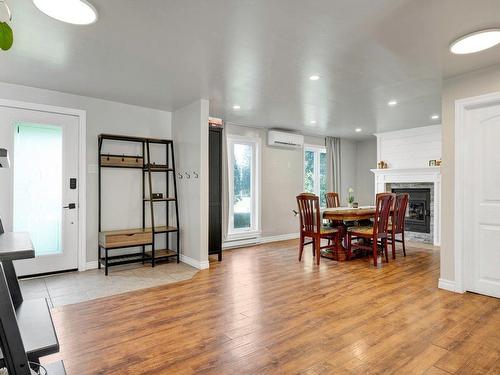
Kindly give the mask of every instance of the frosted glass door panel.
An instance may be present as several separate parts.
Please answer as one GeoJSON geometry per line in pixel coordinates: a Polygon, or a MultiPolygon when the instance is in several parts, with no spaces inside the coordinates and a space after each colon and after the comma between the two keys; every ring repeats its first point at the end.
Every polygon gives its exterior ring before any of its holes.
{"type": "Polygon", "coordinates": [[[24,123],[15,124],[14,135],[14,204],[13,227],[14,231],[29,231],[35,250],[36,256],[59,254],[62,250],[62,172],[63,138],[62,127],[24,123]]]}

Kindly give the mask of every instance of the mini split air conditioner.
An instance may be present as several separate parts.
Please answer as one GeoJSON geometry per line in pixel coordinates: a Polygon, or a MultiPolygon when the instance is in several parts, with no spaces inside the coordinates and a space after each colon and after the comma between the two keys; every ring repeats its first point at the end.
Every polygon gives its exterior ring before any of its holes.
{"type": "Polygon", "coordinates": [[[304,139],[303,135],[273,130],[269,130],[268,133],[267,142],[268,146],[284,148],[293,149],[302,148],[304,143],[304,139]]]}

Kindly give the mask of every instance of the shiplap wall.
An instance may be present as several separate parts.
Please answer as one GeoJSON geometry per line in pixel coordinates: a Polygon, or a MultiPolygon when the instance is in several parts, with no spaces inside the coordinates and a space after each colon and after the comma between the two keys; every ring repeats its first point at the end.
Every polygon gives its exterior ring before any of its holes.
{"type": "Polygon", "coordinates": [[[389,168],[419,168],[429,166],[429,160],[436,160],[441,159],[441,146],[442,142],[441,133],[441,125],[434,125],[397,131],[375,134],[377,137],[377,157],[378,161],[384,160],[388,164],[389,168]]]}

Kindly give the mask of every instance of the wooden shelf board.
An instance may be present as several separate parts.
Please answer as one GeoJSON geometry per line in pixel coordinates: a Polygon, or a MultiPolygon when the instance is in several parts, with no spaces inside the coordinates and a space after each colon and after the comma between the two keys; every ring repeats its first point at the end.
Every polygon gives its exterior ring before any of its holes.
{"type": "Polygon", "coordinates": [[[162,198],[152,199],[152,200],[148,198],[144,198],[144,201],[151,202],[149,201],[157,202],[170,201],[174,201],[177,199],[173,197],[169,197],[167,198],[162,198]]]}
{"type": "MultiPolygon", "coordinates": [[[[149,232],[153,231],[151,227],[148,227],[144,228],[138,228],[128,229],[118,230],[106,231],[102,231],[99,233],[106,235],[132,234],[148,232],[149,232]]],[[[155,227],[155,232],[177,231],[177,227],[167,226],[163,225],[165,226],[159,226],[155,227]]]]}
{"type": "MultiPolygon", "coordinates": [[[[156,249],[155,252],[155,259],[172,257],[177,256],[177,252],[167,249],[156,249]]],[[[152,256],[152,251],[146,251],[145,254],[147,257],[151,258],[152,256]]]]}

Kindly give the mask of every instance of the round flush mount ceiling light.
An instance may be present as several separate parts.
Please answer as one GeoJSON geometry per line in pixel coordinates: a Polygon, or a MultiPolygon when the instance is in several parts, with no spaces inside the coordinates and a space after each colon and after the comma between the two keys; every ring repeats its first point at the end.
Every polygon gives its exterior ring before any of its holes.
{"type": "Polygon", "coordinates": [[[311,119],[310,124],[315,124],[318,122],[316,120],[312,120],[311,119]]]}
{"type": "Polygon", "coordinates": [[[500,43],[500,29],[488,29],[484,30],[475,32],[466,35],[460,38],[453,42],[450,46],[450,51],[455,54],[469,54],[474,53],[488,49],[500,43]]]}
{"type": "Polygon", "coordinates": [[[362,130],[361,128],[357,128],[356,127],[355,132],[359,133],[363,131],[362,130]]]}
{"type": "Polygon", "coordinates": [[[437,120],[441,117],[437,114],[433,114],[431,117],[432,120],[437,120]]]}
{"type": "Polygon", "coordinates": [[[233,109],[235,110],[239,110],[241,108],[240,105],[233,105],[233,109]]]}
{"type": "Polygon", "coordinates": [[[392,106],[396,106],[398,104],[397,100],[390,100],[387,104],[392,107],[392,106]]]}
{"type": "Polygon", "coordinates": [[[309,78],[310,80],[315,81],[319,80],[320,76],[318,75],[311,75],[309,78]]]}
{"type": "Polygon", "coordinates": [[[47,15],[62,22],[79,25],[86,25],[91,24],[97,21],[97,12],[93,5],[91,5],[87,0],[33,0],[34,5],[41,11],[47,15]]]}

